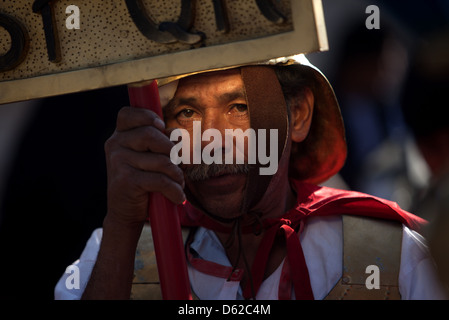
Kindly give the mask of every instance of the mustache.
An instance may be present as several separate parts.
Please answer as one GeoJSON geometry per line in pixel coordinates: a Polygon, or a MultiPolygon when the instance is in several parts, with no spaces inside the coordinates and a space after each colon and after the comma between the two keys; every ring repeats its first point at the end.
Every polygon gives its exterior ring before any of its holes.
{"type": "Polygon", "coordinates": [[[222,175],[229,174],[239,174],[241,173],[246,174],[249,172],[250,164],[218,164],[214,163],[208,164],[201,163],[203,164],[194,164],[187,166],[183,168],[184,173],[189,180],[194,181],[203,181],[215,177],[222,175]]]}

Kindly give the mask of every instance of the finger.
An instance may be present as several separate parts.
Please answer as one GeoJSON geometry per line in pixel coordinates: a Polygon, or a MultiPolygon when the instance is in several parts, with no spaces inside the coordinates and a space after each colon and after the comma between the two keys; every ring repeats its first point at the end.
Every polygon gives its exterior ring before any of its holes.
{"type": "Polygon", "coordinates": [[[161,120],[157,114],[150,110],[142,108],[127,107],[123,107],[119,112],[117,116],[116,131],[124,131],[143,126],[153,126],[162,131],[165,129],[165,123],[161,120]]]}
{"type": "Polygon", "coordinates": [[[155,128],[151,126],[145,126],[141,127],[135,128],[131,130],[120,132],[116,132],[113,140],[122,147],[130,149],[135,151],[142,152],[151,151],[155,153],[159,153],[167,155],[170,155],[170,152],[174,145],[174,143],[162,132],[155,128]]]}
{"type": "Polygon", "coordinates": [[[134,178],[137,184],[144,190],[148,192],[160,192],[171,201],[176,204],[180,204],[184,202],[186,198],[184,191],[180,184],[174,181],[164,174],[161,173],[151,172],[136,171],[134,178]]]}
{"type": "Polygon", "coordinates": [[[168,156],[155,153],[136,152],[128,149],[120,149],[122,150],[111,153],[109,157],[109,163],[113,163],[116,167],[120,165],[125,164],[142,171],[160,173],[164,174],[177,183],[184,187],[184,174],[181,168],[174,164],[168,156]]]}

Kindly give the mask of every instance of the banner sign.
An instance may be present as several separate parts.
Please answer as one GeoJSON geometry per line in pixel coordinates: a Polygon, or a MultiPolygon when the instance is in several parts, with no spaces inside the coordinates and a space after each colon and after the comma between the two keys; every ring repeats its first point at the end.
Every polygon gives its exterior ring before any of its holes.
{"type": "Polygon", "coordinates": [[[15,0],[0,2],[0,104],[49,96],[132,83],[180,74],[237,65],[290,55],[328,49],[321,0],[107,0],[15,0]]]}

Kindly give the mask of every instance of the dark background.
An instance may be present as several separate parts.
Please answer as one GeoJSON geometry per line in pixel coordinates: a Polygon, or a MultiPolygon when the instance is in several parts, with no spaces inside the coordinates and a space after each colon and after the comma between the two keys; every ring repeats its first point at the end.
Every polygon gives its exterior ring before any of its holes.
{"type": "MultiPolygon", "coordinates": [[[[14,144],[14,148],[1,149],[4,168],[0,173],[0,179],[2,184],[0,202],[0,299],[53,299],[54,286],[64,272],[66,267],[78,258],[87,240],[94,229],[101,226],[106,210],[106,173],[103,145],[114,130],[117,112],[121,107],[129,104],[126,87],[117,87],[56,97],[34,101],[32,107],[23,107],[22,111],[26,118],[22,128],[4,140],[14,144]]],[[[402,112],[403,108],[412,109],[411,104],[404,105],[402,97],[406,91],[410,102],[425,99],[424,108],[437,107],[428,121],[447,127],[447,118],[441,116],[441,107],[447,104],[438,93],[447,92],[447,82],[439,81],[437,85],[430,81],[416,84],[415,79],[423,79],[415,69],[415,52],[435,34],[447,28],[449,17],[449,2],[445,0],[389,0],[368,2],[360,0],[323,0],[330,46],[330,52],[310,54],[311,61],[321,68],[333,84],[343,112],[347,112],[345,101],[346,88],[341,76],[348,75],[349,69],[341,67],[357,64],[360,71],[369,68],[374,72],[373,66],[380,51],[385,34],[392,30],[407,56],[407,64],[395,94],[397,122],[392,125],[397,130],[388,131],[385,118],[367,117],[375,129],[383,128],[382,134],[369,151],[373,151],[392,135],[401,132],[407,134],[412,131],[402,112]],[[367,15],[364,9],[371,4],[379,5],[381,15],[381,29],[368,32],[364,26],[367,15]],[[425,98],[430,96],[434,97],[431,104],[425,98]],[[425,96],[414,96],[420,92],[425,96]],[[403,90],[409,85],[412,89],[403,90]]],[[[357,145],[353,142],[358,133],[348,120],[347,125],[349,154],[348,161],[342,173],[342,179],[349,188],[363,191],[363,185],[355,182],[354,176],[360,176],[361,164],[368,153],[358,153],[357,145]]],[[[8,122],[8,109],[13,113],[17,105],[4,105],[0,114],[3,118],[0,124],[8,122]]],[[[0,130],[0,135],[10,134],[3,126],[0,130]]],[[[414,110],[422,110],[422,105],[413,105],[414,110]]],[[[416,112],[412,118],[420,118],[422,113],[416,112]]],[[[407,207],[411,203],[399,203],[407,207]]]]}

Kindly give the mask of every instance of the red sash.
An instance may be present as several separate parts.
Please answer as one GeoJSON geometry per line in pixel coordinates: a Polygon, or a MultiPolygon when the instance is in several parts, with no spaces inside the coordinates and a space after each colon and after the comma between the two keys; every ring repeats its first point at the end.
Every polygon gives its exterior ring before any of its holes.
{"type": "MultiPolygon", "coordinates": [[[[310,283],[309,275],[300,241],[298,235],[303,219],[311,216],[350,215],[356,215],[393,220],[397,220],[411,229],[419,231],[426,221],[402,209],[394,202],[358,192],[335,189],[327,187],[322,187],[291,180],[292,187],[297,191],[297,206],[285,213],[282,217],[275,219],[266,219],[262,221],[265,234],[257,253],[251,271],[255,295],[262,283],[269,254],[276,237],[280,235],[286,238],[287,256],[284,266],[284,270],[292,270],[282,276],[279,295],[280,298],[290,298],[290,291],[284,292],[289,286],[285,283],[293,283],[296,299],[309,300],[314,298],[310,283]]],[[[195,208],[189,203],[185,203],[180,210],[180,218],[182,226],[200,226],[220,232],[230,232],[231,228],[223,225],[210,218],[195,208]]],[[[243,290],[244,297],[248,299],[252,294],[249,283],[243,290]]],[[[241,232],[250,232],[249,228],[241,232]]]]}

